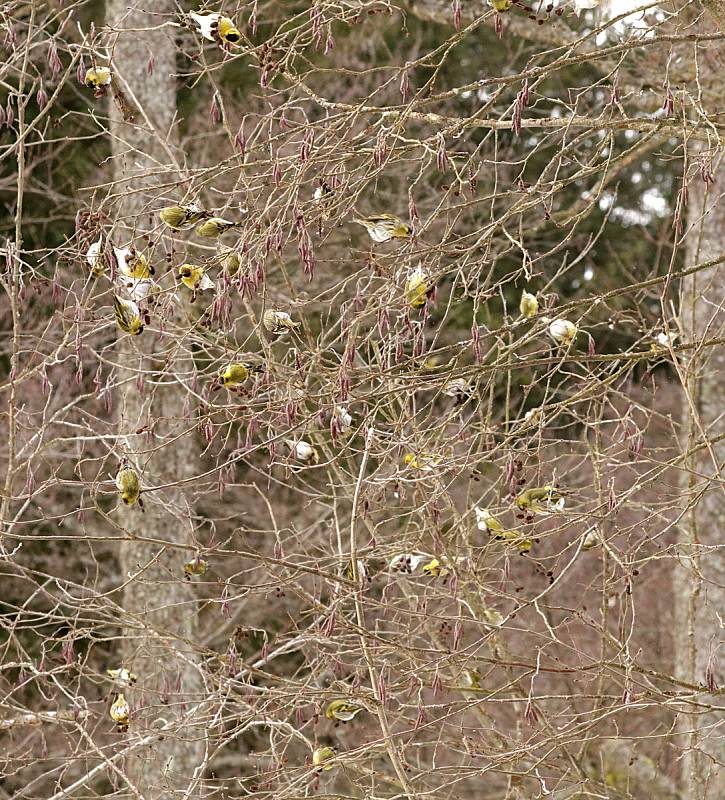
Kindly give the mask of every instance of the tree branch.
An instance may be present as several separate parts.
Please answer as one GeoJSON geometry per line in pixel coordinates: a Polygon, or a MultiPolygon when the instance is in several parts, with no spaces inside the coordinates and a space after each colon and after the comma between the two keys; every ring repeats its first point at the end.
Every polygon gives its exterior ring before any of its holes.
{"type": "MultiPolygon", "coordinates": [[[[570,29],[557,20],[550,20],[544,25],[538,25],[527,16],[523,16],[514,9],[511,13],[504,15],[503,27],[505,36],[507,31],[517,36],[542,44],[558,47],[565,46],[575,41],[577,37],[570,29]]],[[[408,13],[420,19],[443,25],[454,25],[451,0],[402,0],[401,7],[408,13]]],[[[461,18],[463,24],[470,24],[496,15],[486,0],[464,0],[461,5],[461,18]]]]}

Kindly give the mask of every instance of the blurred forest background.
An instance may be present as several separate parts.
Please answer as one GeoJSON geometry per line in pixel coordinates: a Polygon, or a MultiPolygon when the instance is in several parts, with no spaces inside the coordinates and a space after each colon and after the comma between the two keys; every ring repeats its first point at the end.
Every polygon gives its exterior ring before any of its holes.
{"type": "Polygon", "coordinates": [[[721,1],[487,5],[483,0],[237,0],[216,6],[160,0],[0,0],[0,425],[0,581],[0,798],[506,798],[671,798],[711,800],[725,796],[722,641],[725,596],[722,379],[725,372],[723,141],[725,130],[725,8],[721,1]],[[161,208],[192,205],[238,225],[214,239],[163,224],[161,208]],[[398,216],[413,234],[375,243],[355,218],[398,216]],[[137,301],[145,330],[131,337],[114,321],[114,296],[137,301]],[[190,11],[228,16],[239,39],[205,38],[190,11]],[[140,478],[140,503],[123,503],[115,478],[124,465],[140,478]],[[565,502],[527,508],[521,493],[543,486],[565,502]],[[299,327],[277,336],[264,321],[268,311],[286,312],[299,327]],[[185,263],[199,268],[214,285],[192,290],[178,270],[185,263]],[[240,386],[224,386],[219,373],[243,361],[251,373],[240,386]],[[133,256],[154,274],[124,275],[123,260],[133,256]],[[109,85],[87,87],[88,72],[109,67],[109,85]],[[556,319],[575,326],[571,342],[554,337],[556,319]],[[519,311],[523,290],[537,297],[533,314],[519,311]]]}

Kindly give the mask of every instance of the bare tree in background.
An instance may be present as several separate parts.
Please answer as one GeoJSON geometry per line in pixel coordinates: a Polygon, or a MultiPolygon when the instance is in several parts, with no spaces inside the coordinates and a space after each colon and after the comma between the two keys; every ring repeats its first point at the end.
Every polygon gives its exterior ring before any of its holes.
{"type": "MultiPolygon", "coordinates": [[[[194,380],[194,363],[182,334],[176,339],[171,330],[183,328],[186,303],[168,321],[171,331],[169,336],[124,337],[117,347],[119,438],[116,454],[141,470],[144,481],[163,488],[145,493],[143,518],[121,506],[119,524],[123,531],[118,563],[127,583],[123,593],[122,664],[131,664],[142,677],[130,694],[139,718],[139,729],[148,732],[148,742],[133,750],[126,759],[126,772],[142,797],[159,797],[188,785],[191,796],[197,796],[189,778],[202,776],[204,733],[186,718],[191,708],[203,699],[203,683],[194,647],[198,634],[198,617],[194,590],[182,577],[180,564],[195,557],[193,542],[196,523],[192,497],[184,491],[184,482],[194,475],[197,456],[187,397],[182,387],[194,380]],[[169,549],[176,557],[166,559],[169,549]]],[[[106,18],[115,79],[129,100],[128,108],[114,105],[110,122],[113,186],[104,213],[115,221],[111,237],[142,252],[150,240],[158,186],[183,179],[176,133],[176,48],[173,29],[161,29],[160,21],[173,17],[176,6],[171,0],[149,3],[117,0],[108,2],[106,18]]]]}
{"type": "Polygon", "coordinates": [[[644,5],[631,17],[583,1],[495,11],[483,0],[251,0],[212,5],[111,0],[39,3],[0,2],[0,224],[2,451],[0,653],[0,798],[169,798],[428,797],[718,800],[724,794],[722,721],[723,429],[719,388],[723,372],[723,34],[720,2],[644,5]],[[216,238],[162,222],[161,208],[192,204],[235,225],[216,238]],[[137,300],[145,330],[129,336],[114,321],[114,297],[137,300]],[[124,504],[114,481],[120,463],[141,476],[141,504],[124,504]],[[391,241],[373,241],[362,224],[381,214],[400,218],[391,241]],[[131,251],[155,269],[143,289],[122,271],[131,251]],[[219,22],[201,31],[191,10],[223,13],[236,33],[225,42],[219,22]],[[111,84],[86,88],[87,71],[108,66],[111,84]],[[128,723],[110,718],[120,693],[129,704],[128,723]],[[236,386],[222,380],[234,364],[248,367],[236,386]],[[288,313],[289,328],[274,329],[268,312],[288,313]],[[208,279],[191,289],[182,264],[208,279]],[[541,508],[525,494],[544,487],[541,508]]]}
{"type": "MultiPolygon", "coordinates": [[[[704,698],[681,723],[688,734],[682,771],[683,797],[692,800],[725,795],[725,738],[722,734],[722,715],[715,693],[725,680],[721,656],[723,623],[722,609],[725,605],[725,562],[720,551],[725,518],[722,477],[725,454],[720,380],[725,371],[725,357],[722,347],[708,353],[696,350],[684,363],[681,375],[683,390],[683,451],[688,454],[683,479],[685,502],[682,523],[682,553],[673,585],[678,599],[678,663],[680,676],[694,684],[704,684],[714,693],[704,698]]],[[[700,274],[693,274],[682,281],[680,303],[683,332],[692,342],[706,338],[710,331],[722,330],[725,319],[723,287],[725,272],[721,259],[725,226],[725,204],[714,180],[695,180],[689,201],[687,251],[688,263],[711,261],[716,266],[700,274]]],[[[725,46],[715,42],[706,54],[706,67],[701,88],[708,108],[725,109],[725,91],[721,77],[725,66],[725,46]]],[[[725,16],[721,2],[706,3],[707,17],[721,31],[725,31],[725,16]]],[[[692,166],[708,176],[710,153],[694,150],[700,161],[692,166]]],[[[683,181],[683,193],[688,185],[683,181]]]]}

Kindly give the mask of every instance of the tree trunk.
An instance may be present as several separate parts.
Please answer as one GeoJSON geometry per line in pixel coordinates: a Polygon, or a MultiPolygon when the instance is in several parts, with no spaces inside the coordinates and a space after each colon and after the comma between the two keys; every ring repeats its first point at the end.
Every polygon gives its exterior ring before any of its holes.
{"type": "MultiPolygon", "coordinates": [[[[138,684],[126,693],[131,706],[131,732],[141,734],[166,726],[165,733],[145,749],[135,751],[126,764],[126,773],[145,799],[168,796],[170,791],[187,786],[203,759],[204,741],[198,718],[186,721],[183,716],[201,699],[202,681],[193,659],[197,628],[194,588],[183,579],[182,564],[193,556],[191,511],[180,486],[142,494],[144,513],[136,505],[122,511],[122,523],[137,540],[122,543],[120,557],[123,577],[133,576],[124,590],[123,663],[138,675],[138,684]]],[[[174,0],[158,0],[151,4],[134,0],[108,0],[107,21],[118,33],[113,50],[113,71],[133,105],[137,105],[135,122],[124,121],[117,107],[113,109],[111,123],[114,174],[117,198],[114,244],[145,249],[148,244],[142,237],[151,215],[162,205],[155,187],[160,173],[164,182],[175,176],[173,123],[176,107],[174,29],[147,30],[174,16],[174,0]]],[[[185,407],[186,388],[195,370],[189,352],[169,333],[159,335],[156,317],[140,337],[122,335],[118,345],[121,386],[119,431],[124,451],[141,475],[142,488],[171,484],[191,475],[196,454],[192,422],[185,407]],[[142,427],[149,432],[134,435],[142,427]]],[[[157,279],[163,267],[157,244],[155,252],[157,279]]],[[[166,320],[167,331],[178,320],[166,320]]]]}
{"type": "MultiPolygon", "coordinates": [[[[704,687],[702,693],[692,693],[695,703],[681,719],[682,738],[679,743],[686,752],[681,763],[682,800],[714,800],[725,797],[725,734],[722,717],[722,696],[713,696],[704,686],[723,688],[725,681],[722,665],[718,669],[717,654],[725,611],[725,561],[722,550],[722,535],[725,528],[725,497],[722,483],[725,458],[725,442],[716,438],[725,435],[722,388],[725,377],[725,349],[721,346],[695,352],[681,364],[685,390],[683,416],[683,450],[688,451],[708,442],[687,460],[683,478],[683,489],[688,508],[681,522],[680,557],[674,576],[674,584],[677,615],[677,677],[704,687]]],[[[682,332],[686,341],[722,337],[725,331],[725,311],[723,307],[723,287],[725,283],[725,265],[720,264],[708,270],[696,273],[683,281],[680,312],[682,332]]],[[[708,190],[698,175],[689,185],[689,214],[688,265],[723,257],[723,233],[725,229],[725,207],[718,184],[708,190]]],[[[721,78],[713,71],[713,92],[720,109],[725,101],[721,78]]]]}

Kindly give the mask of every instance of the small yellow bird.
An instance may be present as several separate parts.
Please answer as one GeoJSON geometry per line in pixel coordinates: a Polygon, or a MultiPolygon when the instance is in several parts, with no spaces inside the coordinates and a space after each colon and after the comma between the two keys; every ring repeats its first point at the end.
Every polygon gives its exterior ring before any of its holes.
{"type": "Polygon", "coordinates": [[[354,218],[353,222],[364,226],[367,230],[371,238],[375,242],[380,243],[388,241],[394,238],[407,239],[412,235],[412,228],[398,217],[390,214],[378,214],[360,218],[354,218]]]}
{"type": "Polygon", "coordinates": [[[241,258],[240,254],[236,249],[228,247],[223,247],[221,251],[222,256],[221,261],[222,267],[229,276],[231,278],[235,277],[241,266],[241,258]]]}
{"type": "Polygon", "coordinates": [[[425,305],[429,296],[433,291],[435,285],[420,263],[413,272],[408,276],[405,286],[405,292],[406,300],[412,308],[420,308],[425,305]]]}
{"type": "Polygon", "coordinates": [[[194,224],[212,216],[210,213],[193,204],[181,206],[169,206],[164,208],[159,211],[159,217],[168,227],[174,230],[179,230],[194,224]]]}
{"type": "Polygon", "coordinates": [[[512,0],[488,0],[488,4],[493,8],[499,13],[505,12],[509,10],[513,4],[512,0]]]}
{"type": "Polygon", "coordinates": [[[129,717],[130,709],[123,693],[119,693],[110,708],[109,713],[112,720],[118,724],[119,728],[125,730],[129,723],[129,717]]]}
{"type": "Polygon", "coordinates": [[[216,238],[231,229],[239,227],[245,223],[241,222],[231,222],[219,217],[211,217],[196,228],[196,234],[201,237],[206,238],[216,238]]]}
{"type": "Polygon", "coordinates": [[[178,272],[184,285],[193,291],[203,291],[215,288],[215,284],[206,273],[205,268],[189,264],[184,264],[179,267],[178,272]]]}
{"type": "Polygon", "coordinates": [[[132,335],[140,335],[144,329],[144,325],[138,305],[134,301],[123,299],[114,294],[114,311],[117,324],[121,330],[132,335]]]}
{"type": "Polygon", "coordinates": [[[596,525],[585,532],[582,543],[582,550],[590,550],[602,545],[602,539],[601,534],[596,525]]]}
{"type": "Polygon", "coordinates": [[[556,319],[552,321],[544,316],[541,320],[548,325],[548,331],[550,336],[558,345],[565,346],[571,345],[577,336],[578,330],[577,326],[572,322],[566,319],[556,319]]]}
{"type": "Polygon", "coordinates": [[[329,703],[325,711],[325,716],[329,719],[345,723],[353,720],[357,714],[364,710],[364,707],[358,704],[341,699],[335,699],[329,703]]]}
{"type": "Polygon", "coordinates": [[[531,319],[538,313],[539,305],[537,297],[525,290],[522,293],[519,306],[520,313],[527,319],[531,319]]]}
{"type": "Polygon", "coordinates": [[[301,462],[317,464],[319,461],[319,455],[316,449],[307,441],[300,439],[299,440],[285,439],[285,443],[289,448],[293,457],[301,462]]]}
{"type": "Polygon", "coordinates": [[[434,471],[440,464],[440,459],[432,455],[408,453],[404,455],[403,460],[404,464],[412,469],[430,472],[434,471]]]}
{"type": "Polygon", "coordinates": [[[124,465],[119,470],[116,477],[116,486],[125,505],[133,505],[138,501],[141,491],[140,481],[137,472],[132,468],[124,465]]]}
{"type": "Polygon", "coordinates": [[[283,336],[291,331],[300,327],[301,323],[293,322],[291,316],[286,312],[267,309],[263,316],[263,324],[267,331],[278,336],[283,336]]]}
{"type": "Polygon", "coordinates": [[[563,510],[566,501],[563,493],[555,487],[551,486],[543,486],[524,490],[517,496],[515,501],[516,505],[521,511],[538,513],[539,514],[547,514],[563,510]]]}
{"type": "Polygon", "coordinates": [[[533,547],[533,540],[524,536],[523,534],[515,530],[502,530],[494,533],[494,538],[518,549],[521,554],[525,554],[531,551],[533,547]]]}
{"type": "Polygon", "coordinates": [[[145,255],[132,249],[125,250],[121,250],[114,248],[119,268],[119,272],[126,277],[136,279],[148,279],[155,274],[155,269],[149,262],[145,255]]]}
{"type": "Polygon", "coordinates": [[[422,572],[427,577],[444,577],[450,574],[450,570],[445,566],[444,567],[437,558],[433,558],[429,563],[422,566],[422,572]]]}
{"type": "Polygon", "coordinates": [[[235,45],[239,43],[241,39],[241,34],[239,30],[231,19],[218,13],[202,14],[198,14],[192,11],[189,15],[197,25],[199,33],[205,38],[211,41],[216,41],[220,40],[227,43],[235,45]]]}
{"type": "Polygon", "coordinates": [[[517,530],[506,530],[501,522],[496,518],[486,509],[475,507],[474,509],[477,520],[477,526],[479,530],[486,532],[497,540],[503,541],[510,545],[515,546],[522,554],[529,552],[533,546],[533,541],[527,538],[517,530]]]}
{"type": "MultiPolygon", "coordinates": [[[[370,572],[365,562],[361,559],[356,559],[357,574],[359,579],[362,581],[370,580],[370,572]]],[[[350,581],[354,581],[354,577],[352,565],[352,560],[343,565],[342,572],[345,578],[350,581]]]]}
{"type": "Polygon", "coordinates": [[[420,365],[421,368],[427,370],[434,370],[441,366],[443,362],[441,357],[438,355],[434,355],[430,356],[427,356],[420,365]]]}
{"type": "Polygon", "coordinates": [[[107,669],[105,674],[109,677],[117,684],[121,686],[133,686],[137,680],[137,675],[122,667],[117,669],[107,669]]]}
{"type": "Polygon", "coordinates": [[[505,529],[501,522],[497,519],[486,509],[477,506],[474,508],[477,524],[477,528],[482,531],[493,535],[505,529]]]}
{"type": "Polygon", "coordinates": [[[480,689],[481,675],[476,669],[464,669],[462,673],[463,683],[469,688],[476,689],[480,689]]]}
{"type": "Polygon", "coordinates": [[[191,576],[200,576],[204,575],[208,567],[208,562],[201,558],[198,554],[194,558],[184,564],[183,567],[184,575],[187,580],[191,580],[191,576]]]}
{"type": "MultiPolygon", "coordinates": [[[[313,750],[312,760],[313,766],[321,766],[326,762],[336,757],[337,753],[334,747],[324,746],[313,750]]],[[[328,771],[333,769],[333,765],[327,765],[322,767],[323,771],[328,771]]]]}
{"type": "Polygon", "coordinates": [[[254,364],[247,362],[235,362],[227,365],[219,374],[219,379],[224,386],[231,387],[235,387],[240,386],[245,383],[252,374],[264,372],[264,364],[254,364]]]}
{"type": "Polygon", "coordinates": [[[84,86],[98,90],[110,85],[112,81],[112,74],[110,68],[106,67],[92,67],[86,71],[84,79],[84,86]]]}

